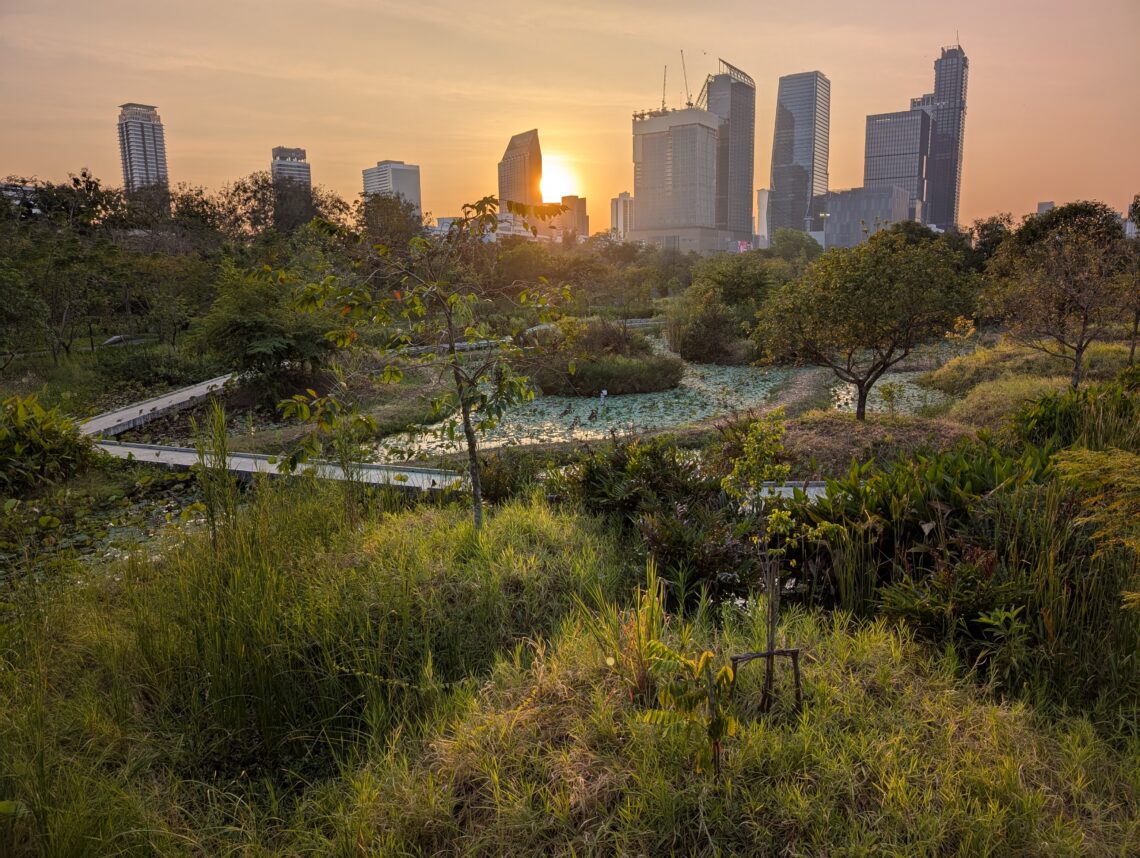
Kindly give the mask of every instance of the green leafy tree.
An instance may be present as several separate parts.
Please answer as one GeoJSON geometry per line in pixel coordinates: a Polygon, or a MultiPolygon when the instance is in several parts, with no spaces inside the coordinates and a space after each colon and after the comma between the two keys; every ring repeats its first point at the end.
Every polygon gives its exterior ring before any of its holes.
{"type": "Polygon", "coordinates": [[[1122,278],[1127,269],[1127,251],[1117,213],[1099,203],[1077,202],[1028,219],[1001,246],[988,267],[985,306],[1008,322],[1011,336],[1028,347],[1065,360],[1071,365],[1070,382],[1073,389],[1079,386],[1083,376],[1084,356],[1091,342],[1110,338],[1129,302],[1122,278]]]}
{"type": "Polygon", "coordinates": [[[209,311],[195,321],[191,329],[191,340],[200,350],[210,353],[243,376],[258,376],[275,384],[291,373],[319,371],[335,346],[326,336],[328,321],[293,307],[293,291],[286,277],[241,271],[229,260],[223,264],[217,287],[217,296],[209,311]]]}
{"type": "MultiPolygon", "coordinates": [[[[382,354],[427,366],[452,379],[451,391],[436,403],[438,411],[459,414],[444,423],[443,431],[451,438],[460,431],[467,451],[475,528],[480,528],[483,521],[481,466],[478,455],[478,434],[494,426],[507,407],[534,396],[527,379],[512,369],[523,353],[512,337],[523,331],[499,329],[480,312],[505,298],[492,277],[494,247],[487,241],[497,229],[499,217],[497,200],[489,196],[466,206],[445,235],[413,237],[405,254],[377,247],[378,269],[362,283],[349,278],[330,277],[306,287],[304,303],[308,308],[332,308],[345,323],[333,336],[343,346],[358,341],[360,327],[377,328],[388,336],[382,354]]],[[[508,203],[511,213],[544,221],[564,210],[560,205],[532,207],[508,203]]],[[[514,294],[519,304],[543,306],[548,295],[540,283],[537,292],[516,287],[514,294]]],[[[393,382],[402,376],[397,363],[388,364],[386,379],[393,382]]]]}
{"type": "Polygon", "coordinates": [[[774,257],[797,265],[801,270],[824,253],[822,246],[809,235],[801,231],[784,228],[776,229],[767,252],[774,257]]]}
{"type": "Polygon", "coordinates": [[[827,367],[857,390],[856,419],[864,420],[868,395],[881,376],[924,342],[942,335],[953,326],[956,318],[969,312],[972,305],[971,278],[964,272],[961,257],[942,241],[913,243],[897,231],[889,228],[854,248],[830,250],[813,263],[804,275],[773,292],[760,312],[755,339],[769,360],[827,367]]]}

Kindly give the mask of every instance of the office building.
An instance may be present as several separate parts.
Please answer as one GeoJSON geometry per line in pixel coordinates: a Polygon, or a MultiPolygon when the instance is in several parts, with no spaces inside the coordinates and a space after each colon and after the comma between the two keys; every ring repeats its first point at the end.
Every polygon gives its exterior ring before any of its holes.
{"type": "Polygon", "coordinates": [[[674,110],[661,109],[634,113],[633,122],[634,197],[637,202],[636,221],[630,233],[631,240],[642,241],[680,252],[695,251],[705,253],[725,249],[717,224],[717,174],[719,130],[725,120],[697,106],[674,110]]]}
{"type": "Polygon", "coordinates": [[[907,190],[894,184],[870,188],[864,187],[831,192],[826,195],[823,217],[824,246],[828,248],[837,247],[853,247],[874,233],[895,223],[908,220],[911,200],[907,190]]]}
{"type": "Polygon", "coordinates": [[[756,89],[753,79],[745,73],[721,59],[718,73],[707,78],[703,97],[706,101],[707,110],[724,120],[718,132],[718,160],[716,182],[716,221],[718,229],[726,231],[728,241],[751,246],[753,234],[752,210],[754,175],[756,89]]]}
{"type": "Polygon", "coordinates": [[[770,193],[768,189],[757,189],[756,194],[756,247],[761,248],[767,248],[770,244],[771,239],[768,222],[768,213],[770,193]]]}
{"type": "Polygon", "coordinates": [[[306,159],[306,150],[300,148],[280,147],[273,147],[270,171],[272,180],[275,184],[284,181],[288,181],[311,189],[311,177],[310,166],[306,159]]]}
{"type": "Polygon", "coordinates": [[[909,219],[922,222],[928,193],[928,175],[932,120],[927,112],[919,109],[867,116],[863,186],[868,188],[890,186],[899,186],[906,190],[910,198],[909,219]]]}
{"type": "Polygon", "coordinates": [[[421,212],[420,166],[394,160],[379,161],[374,167],[365,168],[362,172],[363,178],[363,193],[365,197],[375,195],[399,196],[413,204],[417,212],[421,212]]]}
{"type": "Polygon", "coordinates": [[[772,231],[787,228],[808,232],[818,229],[821,204],[828,188],[830,93],[830,80],[818,70],[780,77],[778,90],[771,170],[769,226],[772,231]]]}
{"type": "Polygon", "coordinates": [[[1055,204],[1054,201],[1043,201],[1037,203],[1036,214],[1040,215],[1048,212],[1055,208],[1055,204]]]}
{"type": "Polygon", "coordinates": [[[498,166],[498,187],[500,204],[505,215],[507,201],[533,206],[542,204],[541,184],[542,172],[542,156],[537,129],[513,135],[498,166]]]}
{"type": "Polygon", "coordinates": [[[118,129],[124,188],[128,193],[149,186],[168,186],[168,177],[163,125],[155,106],[132,103],[120,105],[118,129]]]}
{"type": "Polygon", "coordinates": [[[589,236],[589,218],[587,212],[587,198],[571,195],[561,197],[561,204],[567,209],[552,220],[551,225],[563,237],[571,233],[578,238],[583,240],[589,236]]]}
{"type": "Polygon", "coordinates": [[[628,240],[629,234],[633,227],[634,219],[634,198],[627,190],[611,200],[611,208],[610,231],[612,236],[621,241],[628,240]]]}
{"type": "Polygon", "coordinates": [[[942,230],[957,229],[959,208],[968,76],[968,59],[960,45],[942,48],[940,58],[934,62],[935,76],[934,92],[911,99],[911,109],[925,111],[932,118],[932,132],[927,199],[923,222],[942,230]]]}

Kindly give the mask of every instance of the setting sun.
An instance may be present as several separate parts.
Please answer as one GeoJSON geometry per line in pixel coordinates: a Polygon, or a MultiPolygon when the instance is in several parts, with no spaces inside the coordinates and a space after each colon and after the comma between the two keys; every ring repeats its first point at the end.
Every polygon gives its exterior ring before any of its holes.
{"type": "Polygon", "coordinates": [[[544,202],[559,202],[563,196],[580,194],[578,178],[569,161],[557,155],[543,154],[542,169],[541,189],[544,202]]]}

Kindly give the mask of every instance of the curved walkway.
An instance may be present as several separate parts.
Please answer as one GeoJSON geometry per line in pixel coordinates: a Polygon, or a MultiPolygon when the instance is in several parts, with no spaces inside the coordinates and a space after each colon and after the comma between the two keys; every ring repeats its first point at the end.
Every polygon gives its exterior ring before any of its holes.
{"type": "MultiPolygon", "coordinates": [[[[356,463],[353,467],[353,478],[370,485],[385,485],[407,490],[434,491],[461,487],[464,479],[456,472],[425,468],[356,463]]],[[[191,448],[108,441],[96,442],[97,447],[115,458],[181,470],[188,469],[199,462],[197,451],[191,448]]],[[[294,475],[282,470],[278,459],[266,455],[235,452],[227,456],[227,471],[249,479],[259,473],[274,477],[294,475]]],[[[337,464],[321,461],[302,466],[302,473],[312,473],[320,479],[346,480],[344,470],[337,464]]]]}
{"type": "MultiPolygon", "coordinates": [[[[95,446],[113,457],[175,469],[187,469],[198,462],[197,452],[190,448],[104,440],[168,414],[191,406],[222,390],[233,375],[225,375],[93,417],[80,425],[80,433],[96,439],[95,446]]],[[[410,491],[436,491],[463,486],[464,478],[456,472],[436,469],[356,463],[352,476],[367,484],[386,485],[410,491]]],[[[275,458],[259,454],[235,452],[227,457],[227,471],[249,479],[256,474],[286,476],[275,458]]],[[[344,470],[338,465],[326,462],[314,462],[303,469],[323,479],[346,480],[344,470]]]]}

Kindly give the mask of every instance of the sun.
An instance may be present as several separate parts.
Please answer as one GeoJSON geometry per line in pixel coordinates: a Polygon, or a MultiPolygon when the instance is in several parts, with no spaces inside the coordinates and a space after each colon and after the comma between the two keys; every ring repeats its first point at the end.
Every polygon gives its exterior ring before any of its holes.
{"type": "Polygon", "coordinates": [[[544,155],[542,165],[541,190],[544,202],[560,202],[563,196],[575,195],[579,194],[578,185],[578,179],[569,160],[557,155],[544,155]]]}

